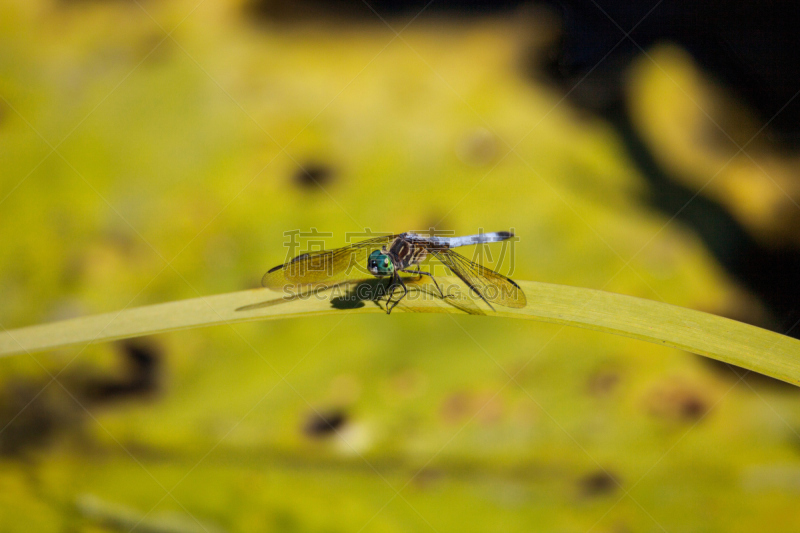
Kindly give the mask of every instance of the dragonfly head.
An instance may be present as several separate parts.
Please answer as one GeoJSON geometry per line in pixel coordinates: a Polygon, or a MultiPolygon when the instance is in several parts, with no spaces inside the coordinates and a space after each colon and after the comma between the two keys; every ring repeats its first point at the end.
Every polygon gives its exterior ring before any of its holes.
{"type": "Polygon", "coordinates": [[[368,269],[375,276],[380,277],[392,275],[394,271],[394,265],[388,254],[383,252],[380,250],[375,250],[369,255],[367,263],[368,269]]]}

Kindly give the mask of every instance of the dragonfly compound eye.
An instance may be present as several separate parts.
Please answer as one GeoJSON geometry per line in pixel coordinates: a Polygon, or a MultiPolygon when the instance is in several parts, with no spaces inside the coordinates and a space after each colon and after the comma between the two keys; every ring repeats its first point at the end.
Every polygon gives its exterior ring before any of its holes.
{"type": "Polygon", "coordinates": [[[380,276],[386,276],[392,274],[394,266],[388,255],[378,250],[376,250],[370,254],[367,264],[370,271],[373,275],[380,276]]]}

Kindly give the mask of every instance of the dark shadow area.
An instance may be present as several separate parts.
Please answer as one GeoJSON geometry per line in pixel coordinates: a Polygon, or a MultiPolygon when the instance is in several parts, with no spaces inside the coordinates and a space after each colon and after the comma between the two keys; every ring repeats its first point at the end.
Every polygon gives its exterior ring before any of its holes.
{"type": "Polygon", "coordinates": [[[345,287],[341,290],[334,289],[331,299],[331,306],[336,309],[355,309],[364,307],[366,302],[371,302],[384,308],[379,302],[384,302],[388,296],[389,281],[386,279],[379,279],[375,279],[365,280],[357,284],[345,287]]]}
{"type": "MultiPolygon", "coordinates": [[[[387,300],[390,296],[396,300],[402,293],[402,289],[396,289],[395,293],[390,295],[389,285],[386,279],[372,279],[347,287],[345,293],[331,298],[331,306],[337,309],[354,309],[364,307],[365,302],[372,302],[385,310],[387,300]]],[[[409,293],[400,301],[399,307],[411,303],[416,299],[431,299],[440,300],[468,314],[481,315],[486,314],[470,300],[460,297],[459,293],[451,294],[445,289],[444,299],[432,283],[427,283],[427,278],[417,279],[410,277],[403,277],[409,293]]]]}
{"type": "Polygon", "coordinates": [[[701,356],[697,356],[703,364],[713,371],[714,373],[732,384],[741,380],[751,387],[757,390],[769,390],[784,394],[796,394],[800,393],[800,388],[792,384],[734,365],[713,359],[701,356]]]}
{"type": "MultiPolygon", "coordinates": [[[[629,155],[650,183],[650,194],[644,201],[689,227],[703,240],[704,244],[726,270],[764,304],[772,318],[769,323],[758,323],[754,324],[796,337],[800,336],[800,329],[789,330],[800,316],[800,285],[798,278],[800,274],[800,249],[787,246],[768,247],[754,239],[747,231],[729,212],[716,202],[678,183],[658,164],[649,148],[635,130],[622,101],[604,111],[603,116],[615,126],[628,150],[629,155]]],[[[730,316],[734,319],[753,322],[751,316],[730,316]]]]}
{"type": "Polygon", "coordinates": [[[512,11],[527,2],[519,0],[500,0],[496,1],[476,0],[304,0],[293,2],[275,2],[268,0],[250,0],[246,8],[248,13],[266,18],[279,20],[286,19],[342,18],[367,22],[380,22],[378,15],[385,18],[406,17],[413,17],[422,12],[426,14],[441,14],[457,17],[471,17],[512,11]]]}
{"type": "Polygon", "coordinates": [[[29,451],[41,448],[51,443],[57,435],[77,426],[83,417],[79,407],[75,403],[56,383],[47,384],[49,380],[14,380],[0,388],[0,456],[19,456],[29,451]]]}
{"type": "Polygon", "coordinates": [[[304,434],[308,437],[314,439],[319,439],[332,436],[346,424],[348,417],[344,411],[338,410],[332,410],[322,412],[316,411],[309,413],[302,429],[304,434]]]}
{"type": "Polygon", "coordinates": [[[800,329],[789,330],[800,316],[800,282],[800,249],[790,244],[759,242],[721,205],[680,184],[659,164],[650,148],[637,131],[628,112],[623,89],[627,66],[642,51],[658,43],[673,42],[684,48],[710,77],[719,82],[755,112],[762,124],[770,123],[764,133],[777,149],[795,152],[800,144],[800,98],[795,98],[800,90],[800,12],[782,3],[749,1],[689,3],[664,1],[650,13],[656,2],[634,3],[617,1],[565,0],[557,4],[563,15],[564,33],[549,63],[529,65],[536,76],[544,74],[562,88],[573,105],[592,111],[608,120],[617,130],[630,156],[650,184],[650,194],[644,201],[691,228],[728,272],[763,303],[772,319],[768,324],[748,316],[731,317],[800,338],[800,329]],[[627,39],[620,27],[632,37],[627,39]]]}
{"type": "Polygon", "coordinates": [[[600,469],[586,475],[579,480],[579,489],[582,496],[586,498],[605,496],[614,492],[621,486],[617,476],[604,469],[600,469]]]}
{"type": "Polygon", "coordinates": [[[159,345],[149,339],[122,340],[117,345],[121,369],[111,374],[102,373],[93,367],[77,367],[61,374],[56,371],[50,371],[55,380],[49,376],[33,379],[17,379],[0,386],[0,455],[21,456],[54,443],[66,436],[80,433],[83,423],[94,409],[115,405],[119,402],[151,397],[160,390],[163,379],[163,363],[164,355],[159,345]]]}
{"type": "MultiPolygon", "coordinates": [[[[623,69],[632,58],[656,44],[667,42],[676,43],[689,52],[706,73],[721,83],[756,113],[762,124],[769,122],[773,138],[795,149],[800,141],[800,101],[794,97],[800,89],[800,11],[786,2],[742,0],[725,1],[715,0],[694,3],[671,0],[644,2],[628,2],[620,0],[548,0],[549,4],[562,12],[563,32],[558,52],[549,66],[549,71],[553,78],[578,80],[591,71],[589,85],[619,87],[623,69]]],[[[573,101],[577,101],[581,93],[577,90],[573,101]]]]}
{"type": "MultiPolygon", "coordinates": [[[[329,299],[332,308],[340,310],[348,310],[362,308],[368,301],[386,311],[386,300],[390,295],[388,279],[373,278],[357,282],[347,282],[327,288],[318,288],[305,293],[268,300],[236,308],[237,312],[253,311],[262,308],[279,305],[299,299],[317,298],[322,299],[329,299]]],[[[444,298],[426,278],[418,279],[412,276],[402,278],[408,290],[407,295],[401,300],[399,307],[401,308],[419,298],[440,300],[468,314],[479,315],[485,314],[472,300],[462,295],[461,290],[449,291],[445,290],[444,298]]],[[[392,297],[396,300],[402,293],[402,289],[397,288],[392,297]]]]}
{"type": "Polygon", "coordinates": [[[331,166],[320,163],[308,163],[297,169],[293,177],[293,183],[298,187],[305,190],[315,192],[321,192],[321,188],[329,185],[336,175],[335,171],[331,166]]]}
{"type": "Polygon", "coordinates": [[[163,371],[163,354],[159,346],[145,339],[127,339],[117,343],[124,369],[119,377],[96,377],[87,382],[83,388],[82,395],[86,400],[92,403],[102,403],[139,396],[146,396],[157,392],[160,387],[163,371]]]}
{"type": "Polygon", "coordinates": [[[342,310],[363,308],[365,305],[364,300],[360,299],[354,295],[352,296],[346,296],[336,297],[331,299],[331,306],[336,309],[340,309],[342,310]]]}
{"type": "MultiPolygon", "coordinates": [[[[635,2],[620,0],[433,0],[302,0],[295,2],[276,2],[269,0],[251,0],[245,3],[247,13],[277,19],[338,18],[380,23],[379,17],[413,17],[420,13],[442,15],[453,18],[515,13],[529,6],[546,6],[560,14],[563,21],[562,39],[547,68],[552,77],[565,78],[579,77],[594,69],[594,77],[619,78],[622,66],[656,43],[673,42],[686,49],[707,72],[720,81],[757,112],[763,124],[773,118],[771,126],[777,139],[796,147],[800,141],[800,101],[793,99],[800,87],[800,10],[785,2],[748,0],[689,2],[674,0],[635,2]]],[[[613,80],[605,79],[602,85],[614,85],[613,80]]],[[[587,90],[585,98],[598,97],[587,90]]]]}

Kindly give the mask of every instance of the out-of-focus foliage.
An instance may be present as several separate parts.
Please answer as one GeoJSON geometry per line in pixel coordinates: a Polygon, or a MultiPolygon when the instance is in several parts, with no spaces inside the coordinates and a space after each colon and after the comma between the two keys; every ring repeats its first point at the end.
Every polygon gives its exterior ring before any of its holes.
{"type": "MultiPolygon", "coordinates": [[[[525,27],[512,20],[415,21],[398,37],[380,22],[350,27],[333,23],[284,24],[253,18],[240,2],[180,0],[163,2],[1,1],[0,6],[0,290],[3,328],[254,286],[266,269],[285,260],[284,231],[313,228],[334,233],[328,245],[342,245],[346,231],[400,231],[434,226],[463,233],[514,228],[521,238],[515,249],[515,277],[605,289],[712,311],[747,312],[748,306],[689,232],[642,207],[636,199],[645,187],[609,127],[570,110],[558,94],[533,84],[520,73],[520,42],[529,42],[525,27]],[[310,168],[321,187],[301,172],[310,168]]],[[[372,315],[238,325],[158,336],[145,346],[103,345],[0,361],[0,531],[131,531],[197,531],[659,531],[795,531],[800,525],[795,509],[800,477],[796,389],[752,378],[740,382],[733,372],[682,352],[592,332],[475,317],[372,315]]]]}
{"type": "Polygon", "coordinates": [[[796,177],[800,168],[796,157],[777,150],[769,134],[768,126],[734,99],[724,87],[711,83],[687,54],[676,47],[662,45],[637,63],[631,90],[634,114],[641,130],[654,148],[660,161],[674,177],[724,206],[753,237],[774,247],[797,243],[800,190],[796,177]]]}

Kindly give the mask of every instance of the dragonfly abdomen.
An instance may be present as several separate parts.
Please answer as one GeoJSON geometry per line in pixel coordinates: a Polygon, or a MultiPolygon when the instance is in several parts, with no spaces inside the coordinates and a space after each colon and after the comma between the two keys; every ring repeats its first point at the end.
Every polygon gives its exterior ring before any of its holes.
{"type": "Polygon", "coordinates": [[[404,234],[408,240],[415,241],[453,248],[463,246],[497,242],[506,240],[514,236],[513,232],[503,231],[499,232],[482,233],[473,235],[454,237],[428,236],[419,235],[412,233],[404,234]]]}

